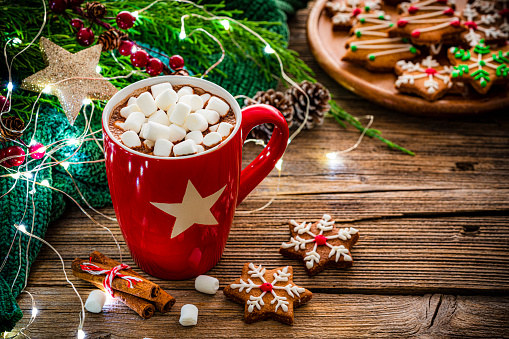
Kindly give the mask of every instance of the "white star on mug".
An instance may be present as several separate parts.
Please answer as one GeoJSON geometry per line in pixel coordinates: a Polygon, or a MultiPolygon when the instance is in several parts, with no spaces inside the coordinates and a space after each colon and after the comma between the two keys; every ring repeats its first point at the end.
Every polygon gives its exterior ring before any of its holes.
{"type": "Polygon", "coordinates": [[[203,198],[189,179],[184,196],[181,203],[159,203],[151,202],[151,204],[168,214],[172,215],[176,218],[174,226],[172,231],[171,238],[175,237],[182,233],[195,224],[206,225],[217,225],[218,221],[210,211],[211,207],[216,203],[226,187],[226,185],[216,192],[206,197],[203,198]]]}

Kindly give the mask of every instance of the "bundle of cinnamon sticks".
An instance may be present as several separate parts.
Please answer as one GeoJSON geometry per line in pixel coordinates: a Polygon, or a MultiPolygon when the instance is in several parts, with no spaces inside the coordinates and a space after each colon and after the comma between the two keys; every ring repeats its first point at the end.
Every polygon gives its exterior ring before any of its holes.
{"type": "MultiPolygon", "coordinates": [[[[118,273],[139,278],[142,280],[131,286],[129,282],[118,277],[113,278],[111,285],[113,292],[113,296],[137,313],[144,319],[150,318],[156,310],[162,313],[168,312],[175,303],[175,299],[156,284],[149,281],[131,269],[120,270],[118,273]]],[[[83,270],[81,264],[91,263],[104,270],[109,270],[121,264],[114,260],[95,250],[90,256],[89,261],[76,258],[72,264],[72,271],[75,276],[91,283],[101,290],[105,291],[103,284],[105,275],[94,275],[83,270]]]]}

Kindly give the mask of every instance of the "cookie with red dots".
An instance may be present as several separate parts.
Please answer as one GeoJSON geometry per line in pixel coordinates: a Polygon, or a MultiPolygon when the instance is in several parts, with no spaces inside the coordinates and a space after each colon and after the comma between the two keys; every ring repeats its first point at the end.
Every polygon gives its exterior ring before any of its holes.
{"type": "MultiPolygon", "coordinates": [[[[493,6],[483,7],[481,5],[474,2],[473,4],[466,4],[462,12],[462,25],[468,30],[461,35],[463,43],[471,47],[477,45],[482,39],[487,44],[491,45],[496,44],[502,46],[509,37],[509,32],[503,30],[505,24],[507,24],[507,17],[504,17],[505,15],[503,10],[499,11],[493,6]]],[[[507,6],[508,1],[504,3],[507,6]]]]}
{"type": "Polygon", "coordinates": [[[326,11],[331,18],[334,30],[349,30],[352,26],[359,14],[366,12],[371,12],[375,10],[379,10],[381,7],[381,0],[347,0],[333,1],[331,0],[326,3],[325,8],[326,11]]]}
{"type": "Polygon", "coordinates": [[[302,261],[306,272],[310,276],[315,275],[329,267],[342,268],[351,267],[353,263],[353,259],[350,252],[352,248],[359,239],[359,231],[353,227],[339,228],[332,219],[330,215],[325,214],[320,221],[313,224],[305,222],[298,223],[294,220],[290,220],[290,231],[291,235],[290,242],[282,244],[279,252],[284,256],[302,261]]]}

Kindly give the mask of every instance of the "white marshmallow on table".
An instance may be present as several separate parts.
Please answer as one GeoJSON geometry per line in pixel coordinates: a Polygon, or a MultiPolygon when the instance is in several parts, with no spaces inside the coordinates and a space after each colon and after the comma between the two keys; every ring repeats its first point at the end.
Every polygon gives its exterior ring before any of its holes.
{"type": "Polygon", "coordinates": [[[213,96],[209,100],[205,109],[208,109],[216,111],[221,117],[225,116],[228,112],[230,108],[228,104],[222,100],[217,97],[213,96]]]}
{"type": "Polygon", "coordinates": [[[137,133],[133,131],[126,131],[128,132],[124,132],[121,136],[121,141],[128,147],[137,147],[141,146],[141,142],[139,137],[137,133]]]}
{"type": "Polygon", "coordinates": [[[200,96],[196,95],[192,94],[194,95],[187,95],[180,97],[179,102],[181,102],[187,104],[191,107],[191,111],[194,112],[198,110],[203,108],[203,102],[200,96]]]}
{"type": "Polygon", "coordinates": [[[191,131],[205,131],[208,127],[208,123],[206,119],[203,115],[196,113],[190,113],[186,118],[185,122],[185,126],[191,131]]]}
{"type": "Polygon", "coordinates": [[[115,121],[114,124],[114,126],[120,129],[124,130],[124,122],[120,121],[115,121]]]}
{"type": "Polygon", "coordinates": [[[195,283],[195,289],[200,292],[208,294],[216,294],[216,293],[219,288],[219,280],[213,277],[205,275],[201,275],[196,278],[195,283]]]}
{"type": "Polygon", "coordinates": [[[188,104],[178,102],[175,106],[174,110],[172,112],[169,116],[171,122],[180,126],[184,125],[186,118],[189,114],[191,112],[191,108],[188,104]]]}
{"type": "Polygon", "coordinates": [[[198,145],[196,146],[197,148],[197,152],[200,153],[205,151],[204,147],[202,145],[198,145]]]}
{"type": "Polygon", "coordinates": [[[167,157],[170,156],[172,149],[174,145],[169,141],[165,139],[158,139],[155,143],[154,147],[153,154],[157,156],[167,157]]]}
{"type": "Polygon", "coordinates": [[[173,147],[173,152],[175,156],[181,156],[195,154],[197,153],[197,147],[193,139],[189,139],[184,141],[183,141],[173,147]]]}
{"type": "Polygon", "coordinates": [[[145,139],[144,133],[146,125],[147,125],[147,123],[143,123],[140,129],[140,132],[138,133],[140,137],[145,139]]]}
{"type": "Polygon", "coordinates": [[[128,130],[133,131],[137,133],[139,133],[142,125],[144,124],[145,120],[145,115],[141,112],[134,112],[128,116],[124,123],[124,130],[128,130]]]}
{"type": "Polygon", "coordinates": [[[179,98],[180,98],[186,95],[190,95],[194,94],[194,92],[192,88],[188,86],[183,86],[177,93],[179,98]]]}
{"type": "Polygon", "coordinates": [[[137,99],[137,104],[140,109],[142,113],[144,113],[146,117],[148,117],[157,111],[157,106],[153,97],[151,93],[147,92],[143,92],[137,99]]]}
{"type": "MultiPolygon", "coordinates": [[[[145,140],[144,141],[143,143],[145,146],[146,147],[151,149],[154,148],[155,144],[155,142],[151,140],[147,140],[149,139],[145,140]]],[[[161,140],[163,139],[158,139],[161,140]]]]}
{"type": "Polygon", "coordinates": [[[130,97],[128,101],[127,106],[131,105],[136,104],[137,99],[135,98],[137,97],[130,97]]]}
{"type": "Polygon", "coordinates": [[[133,104],[125,107],[120,110],[120,115],[125,118],[126,118],[131,114],[135,112],[141,112],[141,110],[137,104],[133,104]]]}
{"type": "Polygon", "coordinates": [[[157,98],[162,92],[168,89],[174,90],[173,89],[172,85],[168,82],[163,82],[165,83],[162,83],[151,86],[151,90],[153,98],[157,98]]]}
{"type": "Polygon", "coordinates": [[[204,106],[206,102],[210,99],[211,95],[207,93],[203,94],[199,97],[202,99],[203,103],[204,106]]]}
{"type": "Polygon", "coordinates": [[[213,125],[209,127],[209,131],[212,132],[216,132],[219,126],[219,124],[215,124],[217,125],[213,125]]]}
{"type": "Polygon", "coordinates": [[[187,304],[182,306],[181,311],[181,315],[179,321],[182,326],[193,326],[197,324],[198,313],[198,309],[195,305],[191,304],[187,304]]]}
{"type": "Polygon", "coordinates": [[[178,99],[177,93],[172,89],[170,88],[171,89],[167,89],[162,92],[156,97],[155,102],[158,108],[167,111],[169,108],[177,103],[178,99]]]}
{"type": "Polygon", "coordinates": [[[100,313],[106,301],[106,295],[103,291],[99,290],[94,290],[90,292],[90,293],[85,304],[85,308],[90,312],[95,313],[100,313]]]}
{"type": "Polygon", "coordinates": [[[169,126],[170,132],[169,138],[168,139],[172,142],[176,142],[181,140],[185,138],[186,134],[186,130],[182,127],[178,125],[174,124],[173,124],[169,126]]]}
{"type": "Polygon", "coordinates": [[[221,122],[218,127],[217,131],[222,137],[226,137],[230,135],[231,131],[232,130],[234,126],[226,122],[221,122]]]}
{"type": "Polygon", "coordinates": [[[217,123],[219,121],[220,117],[218,113],[212,110],[202,109],[200,109],[195,112],[195,113],[203,115],[206,119],[208,123],[209,124],[213,125],[217,123]]]}
{"type": "Polygon", "coordinates": [[[170,140],[171,132],[171,131],[170,127],[162,125],[158,123],[151,121],[150,120],[145,127],[144,132],[144,137],[149,140],[156,141],[159,139],[163,139],[170,140]]]}
{"type": "Polygon", "coordinates": [[[185,137],[186,140],[190,139],[194,140],[197,145],[202,144],[203,140],[203,136],[202,132],[198,131],[190,131],[185,137]]]}
{"type": "Polygon", "coordinates": [[[212,147],[218,145],[222,140],[222,135],[217,132],[211,132],[204,137],[203,144],[204,145],[208,147],[212,147]]]}
{"type": "Polygon", "coordinates": [[[163,110],[159,110],[153,114],[149,117],[148,121],[151,121],[159,123],[163,125],[168,126],[171,124],[167,115],[163,110]]]}

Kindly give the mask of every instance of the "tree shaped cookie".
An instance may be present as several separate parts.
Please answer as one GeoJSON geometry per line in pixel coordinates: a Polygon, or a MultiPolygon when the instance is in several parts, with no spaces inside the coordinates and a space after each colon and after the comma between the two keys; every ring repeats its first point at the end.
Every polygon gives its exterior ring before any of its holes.
{"type": "Polygon", "coordinates": [[[294,324],[294,308],[312,299],[312,292],[298,286],[293,283],[293,270],[292,266],[281,267],[273,270],[267,270],[261,266],[256,266],[251,263],[246,263],[243,268],[241,277],[224,289],[225,296],[237,303],[245,304],[245,312],[244,321],[247,323],[252,323],[260,320],[273,319],[289,325],[294,324]]]}
{"type": "Polygon", "coordinates": [[[462,25],[469,31],[462,33],[461,37],[463,41],[470,46],[474,46],[480,43],[483,38],[486,44],[503,44],[509,36],[508,34],[500,29],[502,22],[501,17],[494,7],[491,12],[483,13],[479,13],[474,6],[470,4],[466,4],[462,14],[463,20],[462,25]]]}
{"type": "Polygon", "coordinates": [[[357,20],[351,31],[353,36],[347,40],[347,51],[341,59],[362,65],[373,71],[392,71],[397,61],[402,59],[407,60],[417,57],[420,53],[407,39],[398,37],[390,38],[388,32],[393,25],[388,15],[381,11],[377,11],[372,13],[364,13],[357,16],[357,20]]]}
{"type": "Polygon", "coordinates": [[[411,38],[413,43],[430,45],[452,40],[457,40],[456,37],[466,29],[461,26],[459,14],[455,12],[451,1],[441,0],[414,0],[411,2],[405,2],[397,6],[402,13],[396,26],[391,29],[391,36],[401,36],[411,38]]]}
{"type": "Polygon", "coordinates": [[[402,60],[398,61],[395,68],[395,72],[399,75],[395,83],[396,88],[402,92],[412,93],[420,96],[429,101],[433,101],[438,99],[445,95],[453,85],[453,83],[450,78],[450,74],[452,70],[452,66],[442,66],[429,55],[423,60],[414,64],[410,61],[406,61],[402,60]]]}
{"type": "Polygon", "coordinates": [[[333,267],[340,268],[351,267],[353,260],[350,251],[359,238],[358,230],[352,227],[342,228],[337,228],[330,215],[325,214],[319,222],[313,224],[304,222],[300,224],[293,220],[290,221],[290,229],[291,237],[289,243],[283,243],[279,251],[281,254],[287,257],[300,260],[305,263],[305,270],[308,275],[312,276],[322,271],[328,267],[333,267]]]}
{"type": "Polygon", "coordinates": [[[448,57],[450,61],[454,66],[451,75],[453,81],[462,81],[470,83],[477,92],[484,95],[488,92],[492,85],[499,84],[505,84],[509,83],[509,45],[499,48],[491,49],[490,46],[485,45],[483,39],[479,44],[473,47],[469,50],[465,50],[458,47],[451,47],[448,52],[448,57]]]}
{"type": "Polygon", "coordinates": [[[340,1],[328,1],[325,6],[325,10],[331,17],[334,29],[345,30],[349,30],[354,22],[357,15],[363,12],[369,12],[375,10],[381,9],[381,0],[367,0],[363,1],[359,0],[342,0],[340,1]]]}

